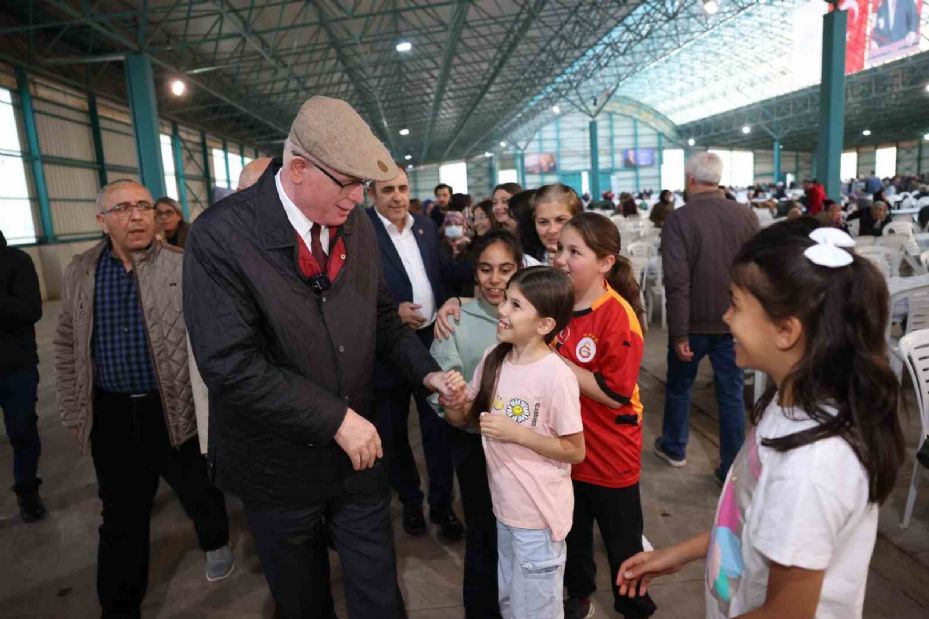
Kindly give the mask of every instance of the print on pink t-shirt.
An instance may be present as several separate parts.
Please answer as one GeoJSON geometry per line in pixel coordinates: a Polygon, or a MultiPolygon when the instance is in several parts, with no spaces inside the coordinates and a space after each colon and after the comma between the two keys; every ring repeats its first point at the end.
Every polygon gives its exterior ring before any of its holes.
{"type": "MultiPolygon", "coordinates": [[[[530,529],[550,529],[554,541],[564,540],[571,528],[573,508],[573,489],[570,477],[571,465],[545,457],[524,446],[483,437],[494,514],[498,520],[511,527],[530,529]]],[[[475,416],[485,412],[496,415],[504,415],[544,436],[557,437],[582,432],[578,383],[573,373],[553,352],[537,361],[524,365],[517,365],[505,360],[501,367],[491,411],[473,411],[475,416]]],[[[472,377],[471,392],[475,394],[479,387],[483,368],[483,360],[472,377]]]]}

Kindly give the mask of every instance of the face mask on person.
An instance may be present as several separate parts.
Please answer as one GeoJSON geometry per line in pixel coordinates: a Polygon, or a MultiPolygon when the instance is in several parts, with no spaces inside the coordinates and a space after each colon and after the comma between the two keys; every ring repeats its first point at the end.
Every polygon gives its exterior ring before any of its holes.
{"type": "Polygon", "coordinates": [[[459,225],[448,225],[445,229],[445,234],[447,238],[452,239],[457,239],[462,237],[464,233],[463,226],[459,225]]]}

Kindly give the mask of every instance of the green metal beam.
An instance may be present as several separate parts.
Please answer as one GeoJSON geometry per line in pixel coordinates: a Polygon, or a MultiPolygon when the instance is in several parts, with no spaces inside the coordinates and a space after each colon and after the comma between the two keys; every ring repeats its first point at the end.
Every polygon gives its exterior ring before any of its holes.
{"type": "Polygon", "coordinates": [[[41,223],[42,227],[42,235],[37,235],[41,242],[54,242],[56,238],[50,206],[49,196],[45,177],[43,160],[36,125],[34,107],[27,74],[21,66],[16,66],[15,71],[17,86],[17,91],[20,103],[24,128],[27,140],[28,157],[30,162],[35,190],[39,205],[41,223]]]}
{"type": "Polygon", "coordinates": [[[779,139],[775,139],[773,143],[773,168],[774,184],[780,182],[781,178],[781,143],[779,139]]]}
{"type": "Polygon", "coordinates": [[[164,168],[161,153],[160,130],[151,61],[143,54],[131,54],[126,57],[125,68],[130,111],[134,130],[141,182],[155,197],[166,195],[164,168]]]}
{"type": "Polygon", "coordinates": [[[172,132],[171,136],[172,144],[172,149],[176,180],[178,191],[179,201],[182,207],[183,216],[185,221],[190,221],[190,211],[188,201],[186,183],[186,178],[181,140],[176,122],[172,122],[172,132]]]}
{"type": "Polygon", "coordinates": [[[229,161],[229,153],[227,140],[223,139],[222,143],[222,147],[224,155],[225,174],[227,181],[227,188],[231,188],[231,173],[229,161]]]}
{"type": "Polygon", "coordinates": [[[440,72],[433,97],[432,106],[423,140],[420,162],[426,160],[435,123],[442,105],[449,77],[456,53],[462,30],[464,26],[470,4],[470,0],[459,0],[454,7],[447,41],[440,72]]]}
{"type": "Polygon", "coordinates": [[[527,189],[526,171],[525,164],[525,154],[523,150],[516,150],[515,155],[515,159],[518,183],[525,189],[527,189]]]}
{"type": "Polygon", "coordinates": [[[840,198],[841,181],[840,176],[840,162],[843,145],[845,103],[845,56],[847,21],[847,11],[833,10],[826,14],[823,19],[822,76],[820,91],[819,138],[817,165],[817,177],[825,186],[826,195],[836,200],[840,198]]]}
{"type": "Polygon", "coordinates": [[[94,92],[88,92],[88,109],[96,162],[98,167],[98,183],[101,188],[105,186],[108,182],[108,173],[106,163],[96,96],[94,92]]]}
{"type": "Polygon", "coordinates": [[[590,191],[592,200],[599,200],[601,195],[599,165],[598,125],[597,120],[591,120],[588,125],[589,141],[590,165],[591,169],[590,176],[590,191]]]}
{"type": "Polygon", "coordinates": [[[453,131],[451,139],[442,156],[445,159],[461,137],[466,126],[483,99],[494,84],[500,73],[535,22],[539,14],[544,8],[547,0],[534,0],[531,6],[527,6],[526,10],[518,27],[510,38],[506,47],[499,56],[487,77],[483,80],[481,88],[472,99],[466,111],[461,115],[456,127],[453,131]]]}
{"type": "MultiPolygon", "coordinates": [[[[633,117],[633,148],[636,158],[638,151],[638,119],[633,117]]],[[[634,174],[635,192],[637,193],[641,190],[640,185],[640,172],[637,164],[634,168],[634,174]]]]}
{"type": "Polygon", "coordinates": [[[212,206],[212,197],[213,181],[211,170],[211,156],[206,132],[201,130],[200,135],[201,147],[203,163],[203,174],[205,178],[207,195],[206,198],[208,206],[212,206]]]}

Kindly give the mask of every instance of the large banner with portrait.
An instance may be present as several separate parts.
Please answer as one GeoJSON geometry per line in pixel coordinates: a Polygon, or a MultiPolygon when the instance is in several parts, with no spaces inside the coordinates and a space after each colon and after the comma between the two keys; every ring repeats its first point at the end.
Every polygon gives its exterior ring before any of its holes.
{"type": "Polygon", "coordinates": [[[839,9],[847,11],[846,66],[846,76],[864,69],[919,52],[921,14],[923,9],[923,0],[841,0],[839,9]]]}

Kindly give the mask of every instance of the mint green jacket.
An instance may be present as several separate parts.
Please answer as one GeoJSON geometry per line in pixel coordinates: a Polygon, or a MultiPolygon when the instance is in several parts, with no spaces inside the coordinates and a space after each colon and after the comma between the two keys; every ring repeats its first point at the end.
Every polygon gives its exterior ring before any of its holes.
{"type": "MultiPolygon", "coordinates": [[[[451,337],[445,340],[434,340],[430,349],[431,355],[441,367],[443,371],[459,370],[469,383],[486,350],[497,343],[496,332],[498,317],[496,307],[481,299],[462,305],[461,312],[461,319],[451,337]]],[[[437,395],[431,395],[429,401],[440,417],[444,418],[444,411],[439,404],[437,395]]],[[[469,427],[468,431],[479,433],[479,431],[469,427]]]]}

